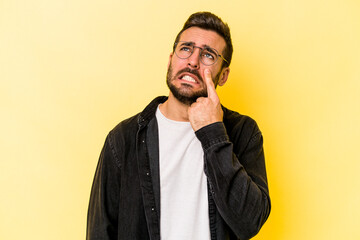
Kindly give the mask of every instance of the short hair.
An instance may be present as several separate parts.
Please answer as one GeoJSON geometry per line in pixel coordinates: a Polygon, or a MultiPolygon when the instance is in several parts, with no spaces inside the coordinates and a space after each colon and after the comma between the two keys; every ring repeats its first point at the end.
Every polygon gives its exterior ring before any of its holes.
{"type": "Polygon", "coordinates": [[[182,29],[178,34],[175,40],[174,46],[173,47],[173,51],[175,51],[175,45],[179,40],[183,32],[187,29],[191,27],[198,27],[202,29],[214,31],[224,38],[226,44],[225,48],[222,53],[223,57],[229,62],[223,61],[222,67],[229,66],[232,58],[233,48],[231,39],[230,30],[227,24],[222,21],[219,17],[212,13],[208,12],[198,12],[191,15],[185,23],[182,29]]]}

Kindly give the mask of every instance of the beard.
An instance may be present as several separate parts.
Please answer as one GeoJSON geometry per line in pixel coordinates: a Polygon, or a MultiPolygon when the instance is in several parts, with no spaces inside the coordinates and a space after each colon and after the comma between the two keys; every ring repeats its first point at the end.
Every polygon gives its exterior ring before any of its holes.
{"type": "MultiPolygon", "coordinates": [[[[189,106],[193,103],[200,97],[206,97],[208,96],[207,91],[207,89],[204,83],[203,79],[200,74],[197,70],[193,70],[189,68],[185,68],[181,70],[175,75],[173,75],[173,72],[171,62],[170,64],[167,73],[167,84],[171,92],[177,100],[184,104],[189,106]],[[181,74],[185,72],[188,72],[194,74],[199,80],[203,86],[203,89],[197,91],[193,91],[193,86],[190,84],[183,83],[181,84],[181,88],[177,88],[172,82],[181,74]]],[[[216,75],[215,80],[215,87],[217,86],[218,80],[220,76],[221,71],[216,75]]]]}

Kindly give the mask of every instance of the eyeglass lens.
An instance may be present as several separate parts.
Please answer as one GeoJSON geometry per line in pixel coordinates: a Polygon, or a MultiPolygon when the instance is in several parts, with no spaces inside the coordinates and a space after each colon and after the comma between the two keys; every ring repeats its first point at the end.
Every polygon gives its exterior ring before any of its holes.
{"type": "Polygon", "coordinates": [[[179,42],[176,47],[175,52],[178,57],[184,59],[189,58],[192,54],[194,52],[195,48],[199,48],[200,50],[200,58],[201,62],[205,65],[211,65],[215,63],[217,61],[218,55],[216,52],[216,50],[208,47],[202,48],[195,46],[191,43],[185,42],[179,42]]]}

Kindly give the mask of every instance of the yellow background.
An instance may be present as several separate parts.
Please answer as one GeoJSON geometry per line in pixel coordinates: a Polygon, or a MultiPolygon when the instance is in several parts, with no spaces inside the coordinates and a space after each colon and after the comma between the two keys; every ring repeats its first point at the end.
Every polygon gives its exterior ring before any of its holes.
{"type": "Polygon", "coordinates": [[[275,240],[334,239],[360,239],[360,156],[359,152],[360,126],[360,2],[356,0],[316,0],[188,1],[168,1],[62,0],[0,0],[0,145],[1,149],[0,172],[0,239],[8,240],[17,239],[85,239],[87,207],[91,185],[99,154],[108,131],[120,121],[140,111],[154,96],[168,94],[165,82],[168,57],[176,35],[189,15],[195,11],[206,10],[214,12],[230,25],[235,50],[228,83],[218,90],[223,105],[255,118],[263,133],[272,206],[270,217],[256,239],[275,240]]]}

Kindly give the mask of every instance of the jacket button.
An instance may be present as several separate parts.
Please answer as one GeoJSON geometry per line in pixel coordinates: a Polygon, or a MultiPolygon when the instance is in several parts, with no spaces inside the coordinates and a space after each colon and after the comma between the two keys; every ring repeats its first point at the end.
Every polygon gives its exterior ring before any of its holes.
{"type": "Polygon", "coordinates": [[[150,209],[153,211],[156,209],[152,208],[150,209]]]}
{"type": "Polygon", "coordinates": [[[148,171],[146,174],[148,177],[150,175],[148,171]]]}

